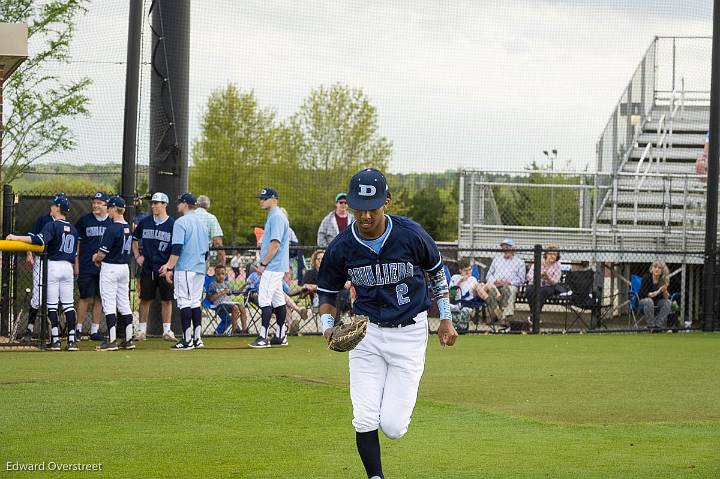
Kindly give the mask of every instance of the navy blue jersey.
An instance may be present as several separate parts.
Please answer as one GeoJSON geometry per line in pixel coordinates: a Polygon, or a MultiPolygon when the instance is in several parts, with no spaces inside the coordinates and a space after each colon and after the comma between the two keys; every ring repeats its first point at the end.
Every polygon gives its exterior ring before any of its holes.
{"type": "Polygon", "coordinates": [[[107,254],[102,262],[113,264],[129,264],[131,255],[131,248],[132,238],[130,226],[124,222],[112,222],[105,230],[100,244],[99,251],[107,254]]]}
{"type": "Polygon", "coordinates": [[[75,227],[65,220],[55,220],[45,224],[40,233],[36,234],[31,233],[31,239],[33,244],[45,245],[49,261],[63,261],[74,262],[77,252],[78,233],[75,227]]]}
{"type": "Polygon", "coordinates": [[[47,224],[53,222],[52,216],[48,213],[41,216],[37,218],[31,229],[29,233],[36,235],[42,232],[43,227],[47,224]]]}
{"type": "Polygon", "coordinates": [[[355,287],[357,298],[353,305],[353,313],[366,315],[374,322],[397,324],[412,318],[429,307],[431,303],[424,272],[434,273],[443,267],[441,256],[434,241],[422,227],[408,218],[387,214],[387,236],[378,253],[361,241],[355,223],[336,236],[326,251],[319,271],[318,288],[320,292],[335,293],[343,289],[344,282],[349,279],[355,287]]]}
{"type": "MultiPolygon", "coordinates": [[[[46,224],[51,223],[53,220],[52,216],[48,213],[38,217],[34,224],[33,224],[29,233],[31,235],[37,235],[41,233],[43,228],[46,224]]],[[[32,255],[38,256],[37,252],[32,255]]]]}
{"type": "Polygon", "coordinates": [[[141,221],[148,217],[153,215],[143,211],[138,211],[133,218],[133,224],[136,228],[140,223],[141,221]]]}
{"type": "Polygon", "coordinates": [[[133,232],[133,239],[139,242],[139,247],[144,257],[144,261],[142,271],[149,273],[151,272],[158,273],[160,267],[168,261],[171,254],[173,225],[175,221],[171,216],[161,223],[157,224],[153,215],[142,219],[133,232]]]}
{"type": "Polygon", "coordinates": [[[80,242],[78,258],[79,264],[79,274],[99,274],[99,268],[93,264],[92,257],[99,249],[102,237],[106,229],[112,222],[109,216],[103,221],[98,220],[93,213],[88,213],[80,218],[75,225],[78,232],[78,238],[80,242]]]}

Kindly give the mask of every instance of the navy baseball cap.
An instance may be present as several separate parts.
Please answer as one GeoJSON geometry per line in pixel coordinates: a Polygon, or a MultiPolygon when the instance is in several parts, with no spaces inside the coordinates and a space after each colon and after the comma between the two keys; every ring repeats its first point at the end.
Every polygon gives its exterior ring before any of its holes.
{"type": "Polygon", "coordinates": [[[124,199],[122,197],[118,196],[112,196],[107,202],[107,206],[110,207],[115,207],[124,208],[126,207],[126,203],[124,199]]]}
{"type": "Polygon", "coordinates": [[[51,204],[53,204],[59,207],[63,211],[69,211],[70,209],[70,204],[69,200],[66,196],[62,195],[57,195],[51,200],[51,204]]]}
{"type": "Polygon", "coordinates": [[[257,198],[262,199],[278,198],[278,193],[273,189],[269,187],[264,187],[258,195],[257,198]]]}
{"type": "Polygon", "coordinates": [[[107,203],[110,197],[106,193],[102,192],[96,192],[93,196],[93,200],[99,200],[103,201],[107,203]]]}
{"type": "Polygon", "coordinates": [[[195,205],[197,201],[196,197],[191,193],[189,191],[178,196],[177,201],[179,203],[185,203],[189,205],[195,205]]]}
{"type": "Polygon", "coordinates": [[[388,190],[387,181],[383,173],[376,169],[372,168],[367,168],[355,174],[350,180],[348,189],[347,202],[352,209],[363,211],[374,210],[384,205],[388,197],[388,190]]]}

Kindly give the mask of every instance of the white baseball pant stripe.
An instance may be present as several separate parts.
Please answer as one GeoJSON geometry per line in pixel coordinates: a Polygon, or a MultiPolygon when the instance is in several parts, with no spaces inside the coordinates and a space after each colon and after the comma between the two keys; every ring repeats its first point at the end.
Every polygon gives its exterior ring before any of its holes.
{"type": "Polygon", "coordinates": [[[269,306],[275,308],[286,305],[283,287],[283,280],[285,273],[265,270],[261,275],[258,293],[258,304],[261,308],[269,306]]]}
{"type": "Polygon", "coordinates": [[[350,389],[354,417],[352,423],[357,432],[367,432],[380,428],[389,439],[401,438],[407,431],[417,397],[420,380],[424,370],[425,357],[428,335],[428,327],[426,311],[415,316],[415,324],[400,328],[381,328],[372,323],[368,323],[366,337],[349,353],[350,389]]]}
{"type": "Polygon", "coordinates": [[[51,310],[57,310],[59,301],[63,311],[73,310],[74,304],[74,276],[73,267],[71,263],[67,261],[48,261],[48,268],[47,307],[51,310]]]}
{"type": "Polygon", "coordinates": [[[41,298],[42,260],[40,257],[34,256],[33,268],[32,277],[32,294],[30,304],[31,308],[36,309],[40,309],[41,302],[41,298]]]}
{"type": "Polygon", "coordinates": [[[128,315],[132,313],[129,296],[129,266],[126,264],[112,264],[103,262],[101,266],[99,279],[100,293],[104,315],[119,313],[123,315],[128,315]]]}
{"type": "Polygon", "coordinates": [[[203,288],[206,274],[188,271],[175,271],[173,277],[174,291],[178,309],[191,308],[200,308],[203,297],[203,288]]]}

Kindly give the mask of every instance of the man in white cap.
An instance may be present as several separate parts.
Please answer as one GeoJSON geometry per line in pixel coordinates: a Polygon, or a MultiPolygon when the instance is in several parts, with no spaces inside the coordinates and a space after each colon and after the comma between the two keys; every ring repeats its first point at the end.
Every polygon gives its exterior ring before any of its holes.
{"type": "Polygon", "coordinates": [[[490,315],[493,319],[504,323],[507,318],[513,316],[515,298],[518,290],[525,281],[526,270],[524,261],[514,256],[514,241],[506,238],[500,245],[502,253],[493,260],[486,276],[485,291],[488,295],[487,304],[490,315]]]}
{"type": "Polygon", "coordinates": [[[151,207],[152,215],[141,219],[133,231],[132,253],[140,269],[139,280],[140,315],[136,340],[146,340],[147,323],[150,307],[158,291],[161,299],[161,312],[163,327],[163,339],[167,341],[177,341],[171,329],[172,301],[174,297],[174,287],[166,277],[159,274],[160,267],[169,261],[171,251],[173,227],[175,220],[167,214],[168,195],[161,192],[157,192],[151,196],[151,207]]]}

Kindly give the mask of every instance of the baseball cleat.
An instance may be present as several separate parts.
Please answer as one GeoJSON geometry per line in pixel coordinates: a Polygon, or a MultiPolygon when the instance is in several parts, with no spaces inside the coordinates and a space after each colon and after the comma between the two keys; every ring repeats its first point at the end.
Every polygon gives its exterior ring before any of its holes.
{"type": "Polygon", "coordinates": [[[281,339],[276,336],[271,339],[270,344],[273,347],[283,346],[287,346],[288,342],[287,335],[286,335],[281,339]]]}
{"type": "Polygon", "coordinates": [[[192,341],[188,342],[183,341],[181,340],[174,345],[170,347],[170,350],[190,350],[194,349],[194,345],[192,341]]]}
{"type": "Polygon", "coordinates": [[[254,341],[248,345],[252,348],[260,349],[258,348],[267,348],[271,347],[269,342],[264,338],[260,336],[258,336],[255,341],[254,341]]]}
{"type": "Polygon", "coordinates": [[[78,351],[79,349],[76,342],[74,341],[69,341],[67,345],[67,350],[70,351],[78,351]]]}
{"type": "Polygon", "coordinates": [[[98,332],[94,333],[93,332],[90,336],[90,339],[94,341],[98,341],[105,342],[105,336],[98,332]]]}
{"type": "Polygon", "coordinates": [[[136,332],[135,339],[137,341],[145,341],[146,339],[146,333],[142,332],[138,332],[137,334],[136,332]]]}
{"type": "Polygon", "coordinates": [[[177,342],[177,339],[172,331],[169,331],[164,333],[162,338],[163,338],[164,341],[172,341],[177,342]]]}
{"type": "Polygon", "coordinates": [[[136,346],[132,340],[128,340],[130,341],[124,341],[120,343],[119,347],[120,349],[131,350],[135,349],[136,346]]]}
{"type": "Polygon", "coordinates": [[[61,349],[61,345],[59,340],[55,340],[57,341],[52,341],[50,345],[49,344],[49,349],[52,351],[60,351],[61,349]]]}
{"type": "Polygon", "coordinates": [[[96,346],[96,351],[117,351],[118,347],[116,341],[111,341],[113,342],[104,341],[100,346],[96,346]]]}
{"type": "Polygon", "coordinates": [[[202,339],[198,338],[199,339],[195,339],[193,343],[195,349],[200,349],[205,347],[204,343],[203,343],[202,339]]]}

